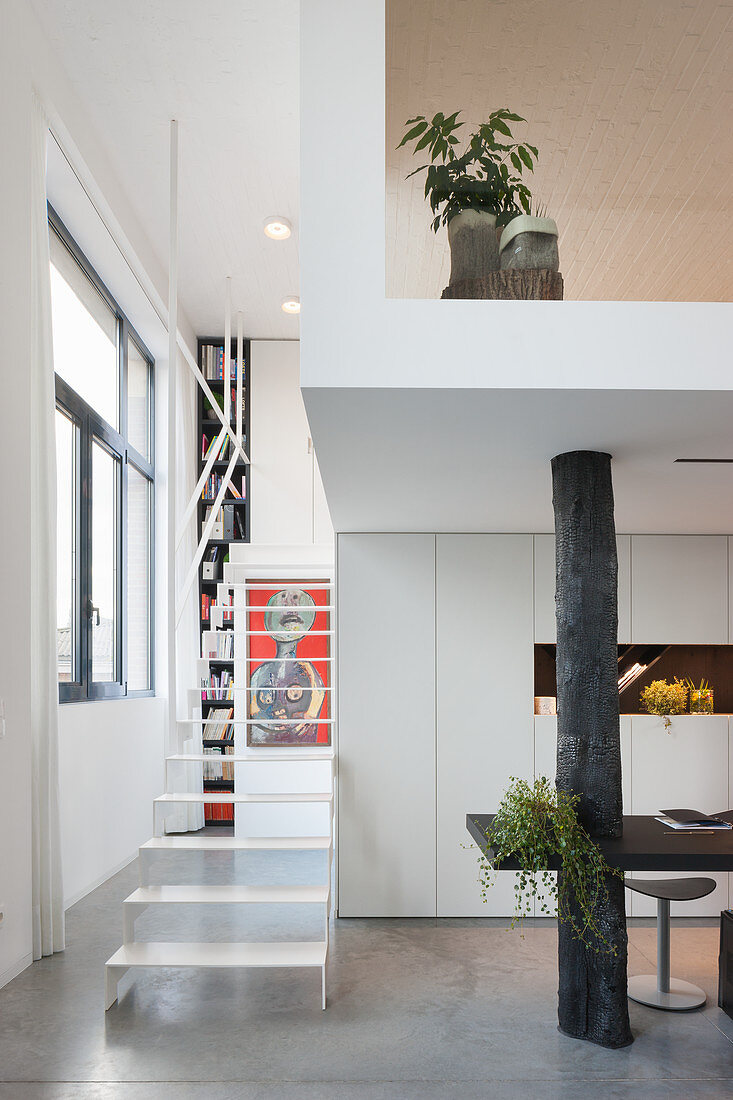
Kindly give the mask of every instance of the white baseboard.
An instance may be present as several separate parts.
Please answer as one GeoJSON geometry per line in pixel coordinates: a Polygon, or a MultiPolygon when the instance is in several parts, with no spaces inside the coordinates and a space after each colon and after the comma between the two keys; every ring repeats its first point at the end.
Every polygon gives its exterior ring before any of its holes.
{"type": "Polygon", "coordinates": [[[64,910],[66,911],[114,875],[126,867],[139,857],[137,848],[134,853],[96,879],[91,883],[70,897],[64,899],[64,910]]]}
{"type": "Polygon", "coordinates": [[[33,962],[32,952],[29,952],[4,972],[0,976],[0,989],[10,982],[33,962]]]}

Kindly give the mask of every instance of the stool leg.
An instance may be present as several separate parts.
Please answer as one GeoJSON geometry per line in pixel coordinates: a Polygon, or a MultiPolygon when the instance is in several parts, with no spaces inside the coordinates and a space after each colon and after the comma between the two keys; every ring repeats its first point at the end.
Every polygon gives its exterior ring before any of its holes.
{"type": "Polygon", "coordinates": [[[657,903],[657,975],[637,975],[628,978],[628,994],[630,999],[650,1007],[671,1011],[685,1011],[705,1005],[705,992],[690,983],[670,977],[670,903],[668,899],[658,898],[657,903]]]}
{"type": "Polygon", "coordinates": [[[668,899],[659,898],[657,904],[657,988],[660,993],[669,993],[670,989],[670,903],[668,899]]]}

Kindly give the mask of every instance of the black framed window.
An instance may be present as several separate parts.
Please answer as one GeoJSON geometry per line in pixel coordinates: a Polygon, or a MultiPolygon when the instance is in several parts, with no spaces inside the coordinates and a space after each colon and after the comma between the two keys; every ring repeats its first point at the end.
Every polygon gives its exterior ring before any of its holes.
{"type": "Polygon", "coordinates": [[[52,311],[56,397],[57,490],[57,660],[60,702],[93,700],[153,694],[154,593],[153,588],[154,522],[154,360],[130,323],[53,210],[49,207],[52,311]]]}

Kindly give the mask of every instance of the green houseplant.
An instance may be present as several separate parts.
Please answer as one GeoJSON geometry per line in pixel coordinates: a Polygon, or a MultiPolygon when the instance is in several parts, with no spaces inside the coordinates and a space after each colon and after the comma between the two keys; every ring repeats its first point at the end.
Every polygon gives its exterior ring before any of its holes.
{"type": "Polygon", "coordinates": [[[447,116],[439,111],[430,122],[424,115],[407,120],[408,129],[397,148],[414,141],[413,155],[424,150],[429,162],[413,170],[407,177],[426,171],[425,194],[434,216],[431,228],[436,232],[464,210],[484,211],[493,215],[501,227],[522,211],[530,213],[531,194],[520,178],[525,170],[532,171],[539,151],[533,146],[513,142],[509,122],[525,122],[524,118],[503,108],[490,114],[488,120],[469,136],[467,148],[460,155],[455,147],[460,143],[455,132],[465,124],[458,121],[459,110],[447,116]]]}
{"type": "Polygon", "coordinates": [[[665,680],[654,680],[642,690],[640,697],[641,704],[648,713],[663,716],[665,728],[669,734],[671,725],[670,715],[684,713],[687,703],[688,686],[676,678],[671,685],[665,680]]]}
{"type": "Polygon", "coordinates": [[[521,866],[515,887],[515,911],[511,927],[533,913],[533,902],[539,901],[541,914],[551,915],[549,900],[556,900],[558,919],[570,926],[575,937],[597,953],[615,954],[616,950],[604,937],[596,916],[608,896],[607,874],[622,876],[622,872],[609,866],[597,845],[578,821],[576,810],[579,796],[559,791],[543,776],[531,783],[511,776],[510,784],[486,833],[486,846],[479,857],[481,894],[484,901],[502,863],[510,858],[517,860],[521,866]],[[560,859],[562,869],[556,880],[547,866],[552,856],[560,859]]]}
{"type": "Polygon", "coordinates": [[[397,148],[414,143],[413,154],[425,153],[426,162],[408,174],[407,178],[425,171],[424,193],[432,212],[432,229],[437,233],[441,225],[447,227],[451,252],[451,284],[466,278],[479,278],[499,268],[499,249],[495,228],[503,226],[522,213],[531,214],[531,193],[522,179],[524,172],[532,172],[539,152],[533,145],[513,141],[511,124],[527,121],[504,107],[494,112],[468,137],[466,147],[460,151],[457,131],[465,124],[458,120],[459,110],[447,116],[440,111],[430,120],[421,115],[407,120],[407,129],[397,148]]]}

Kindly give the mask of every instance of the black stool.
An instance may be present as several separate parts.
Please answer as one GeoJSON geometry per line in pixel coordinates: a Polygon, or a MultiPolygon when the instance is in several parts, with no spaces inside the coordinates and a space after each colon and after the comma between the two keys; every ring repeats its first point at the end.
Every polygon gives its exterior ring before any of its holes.
{"type": "Polygon", "coordinates": [[[624,878],[625,886],[629,889],[657,899],[657,975],[640,975],[628,978],[628,995],[630,999],[645,1005],[664,1010],[679,1011],[697,1008],[705,1004],[706,998],[704,991],[690,983],[670,977],[670,901],[688,901],[701,898],[711,893],[716,887],[716,881],[707,877],[648,880],[624,878]]]}

